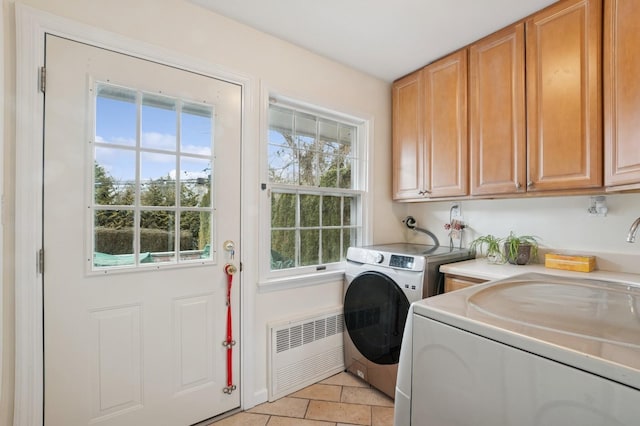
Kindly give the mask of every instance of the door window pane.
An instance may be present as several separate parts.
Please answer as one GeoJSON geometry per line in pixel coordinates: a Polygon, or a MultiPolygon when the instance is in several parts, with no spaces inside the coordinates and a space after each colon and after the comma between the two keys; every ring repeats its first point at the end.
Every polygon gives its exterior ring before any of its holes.
{"type": "Polygon", "coordinates": [[[94,213],[94,239],[93,262],[94,267],[126,266],[135,264],[134,251],[134,212],[125,210],[96,210],[94,213]]]}
{"type": "Polygon", "coordinates": [[[129,89],[112,86],[101,85],[96,88],[97,95],[96,99],[95,136],[95,141],[105,143],[132,146],[136,146],[137,121],[136,92],[129,89]]]}
{"type": "Polygon", "coordinates": [[[152,253],[155,262],[170,262],[175,261],[175,212],[168,210],[159,210],[147,211],[143,210],[140,214],[140,253],[152,253]]]}
{"type": "Polygon", "coordinates": [[[211,106],[185,103],[182,108],[181,119],[181,125],[180,152],[187,153],[210,156],[212,152],[213,109],[211,106]]]}
{"type": "Polygon", "coordinates": [[[94,202],[98,205],[133,205],[135,202],[136,173],[135,160],[135,151],[126,150],[108,147],[102,148],[98,147],[95,151],[94,172],[94,202]]]}
{"type": "Polygon", "coordinates": [[[154,153],[141,153],[141,186],[140,197],[141,205],[148,206],[176,206],[176,187],[175,174],[176,156],[154,153]]]}
{"type": "Polygon", "coordinates": [[[180,240],[180,258],[183,260],[198,260],[211,257],[210,242],[211,244],[211,215],[209,212],[197,211],[182,211],[180,218],[181,237],[180,240]]]}
{"type": "Polygon", "coordinates": [[[210,194],[211,188],[211,163],[209,159],[189,158],[182,157],[180,164],[180,198],[181,206],[186,207],[211,207],[211,198],[210,194]]]}
{"type": "Polygon", "coordinates": [[[176,151],[176,125],[177,121],[176,112],[176,100],[171,98],[148,94],[144,94],[142,102],[141,123],[141,146],[145,148],[163,150],[176,151]]]}

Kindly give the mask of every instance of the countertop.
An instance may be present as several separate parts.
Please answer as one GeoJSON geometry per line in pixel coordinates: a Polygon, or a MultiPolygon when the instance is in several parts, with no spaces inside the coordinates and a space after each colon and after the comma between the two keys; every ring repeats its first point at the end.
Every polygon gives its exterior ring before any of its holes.
{"type": "Polygon", "coordinates": [[[486,258],[480,258],[465,261],[441,265],[439,271],[449,274],[485,280],[494,280],[506,278],[516,275],[527,273],[539,273],[563,277],[580,277],[588,279],[605,280],[633,284],[640,286],[640,274],[597,270],[590,272],[579,272],[548,268],[542,264],[514,265],[508,263],[502,264],[491,264],[487,262],[486,258]]]}

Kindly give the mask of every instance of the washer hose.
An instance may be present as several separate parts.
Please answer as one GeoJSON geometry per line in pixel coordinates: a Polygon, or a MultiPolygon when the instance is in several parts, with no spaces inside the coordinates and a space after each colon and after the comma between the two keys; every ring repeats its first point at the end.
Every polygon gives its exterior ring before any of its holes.
{"type": "Polygon", "coordinates": [[[423,228],[418,227],[415,218],[411,216],[407,216],[402,222],[407,226],[407,228],[411,229],[415,231],[423,233],[429,236],[434,242],[436,246],[440,246],[439,241],[435,234],[423,228]]]}

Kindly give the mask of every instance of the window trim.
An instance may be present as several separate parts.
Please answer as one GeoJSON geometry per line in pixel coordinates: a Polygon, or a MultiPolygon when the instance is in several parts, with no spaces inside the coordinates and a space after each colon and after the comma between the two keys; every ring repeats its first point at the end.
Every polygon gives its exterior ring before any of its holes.
{"type": "Polygon", "coordinates": [[[317,265],[274,271],[270,269],[271,225],[271,188],[298,190],[304,189],[296,185],[272,184],[268,181],[269,106],[274,103],[322,118],[346,123],[355,126],[358,132],[357,151],[354,156],[358,159],[357,169],[351,176],[356,179],[356,186],[360,189],[334,188],[318,188],[318,193],[336,193],[357,195],[361,198],[358,208],[360,235],[360,245],[368,245],[371,237],[371,203],[370,186],[373,145],[372,131],[374,118],[361,114],[345,113],[346,108],[331,108],[320,106],[320,102],[314,103],[298,100],[281,94],[264,86],[261,97],[260,140],[260,173],[261,177],[259,211],[259,271],[258,289],[262,292],[275,291],[323,284],[343,279],[345,265],[344,261],[325,264],[326,268],[320,271],[316,270],[317,265]]]}

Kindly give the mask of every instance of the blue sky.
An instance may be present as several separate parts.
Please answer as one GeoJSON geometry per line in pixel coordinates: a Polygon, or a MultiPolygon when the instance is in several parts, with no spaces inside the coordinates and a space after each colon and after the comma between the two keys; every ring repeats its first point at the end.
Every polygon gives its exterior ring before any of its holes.
{"type": "MultiPolygon", "coordinates": [[[[137,108],[135,101],[98,96],[96,103],[96,141],[108,145],[96,146],[96,159],[115,180],[131,181],[135,179],[135,151],[130,149],[116,149],[116,146],[132,148],[136,146],[137,108]]],[[[175,110],[164,107],[158,102],[151,104],[143,102],[141,113],[141,180],[155,179],[169,175],[175,178],[176,168],[176,153],[177,115],[175,110]]],[[[188,103],[181,114],[181,152],[189,154],[210,155],[212,126],[211,119],[199,112],[211,107],[188,103]]],[[[180,167],[183,178],[204,177],[210,172],[204,169],[210,168],[209,161],[201,158],[181,156],[180,167]]],[[[165,102],[173,102],[171,98],[157,98],[165,102]]]]}

